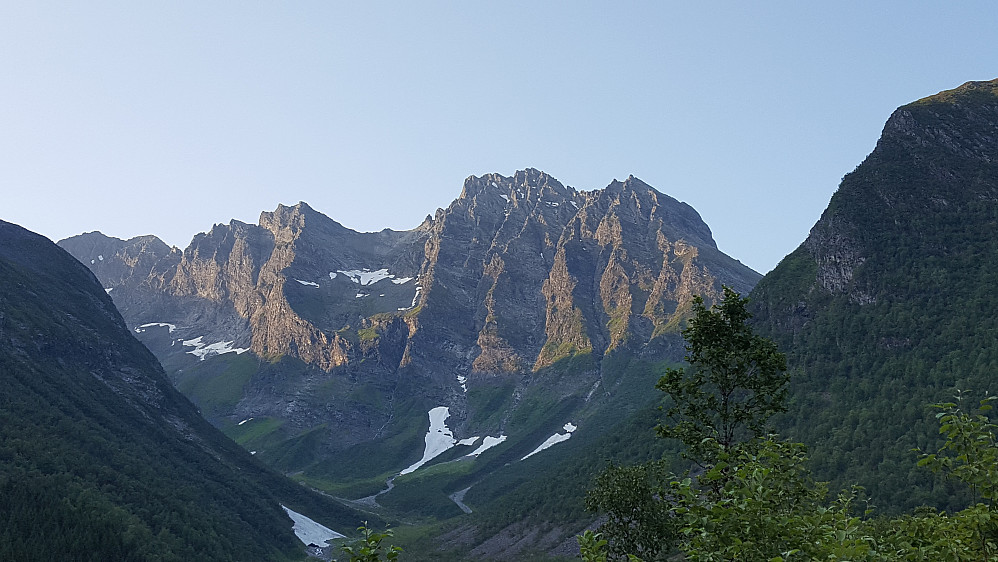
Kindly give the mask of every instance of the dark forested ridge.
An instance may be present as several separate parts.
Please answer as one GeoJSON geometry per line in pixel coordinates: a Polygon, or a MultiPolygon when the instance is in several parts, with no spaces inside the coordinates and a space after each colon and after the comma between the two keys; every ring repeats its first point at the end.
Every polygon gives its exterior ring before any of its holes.
{"type": "Polygon", "coordinates": [[[751,294],[757,329],[780,342],[793,370],[790,410],[781,423],[787,433],[811,446],[817,476],[839,483],[857,482],[867,486],[875,504],[888,512],[924,504],[953,508],[966,499],[913,464],[915,446],[932,447],[936,423],[926,404],[951,400],[954,387],[973,391],[975,396],[997,390],[998,364],[998,122],[998,81],[972,82],[899,108],[890,118],[875,149],[857,169],[846,176],[806,241],[758,284],[751,294]]]}
{"type": "Polygon", "coordinates": [[[171,386],[154,356],[130,334],[106,293],[84,266],[45,238],[0,221],[0,522],[0,560],[277,560],[305,558],[280,502],[344,531],[355,528],[361,517],[267,470],[251,456],[204,421],[191,404],[171,386]]]}

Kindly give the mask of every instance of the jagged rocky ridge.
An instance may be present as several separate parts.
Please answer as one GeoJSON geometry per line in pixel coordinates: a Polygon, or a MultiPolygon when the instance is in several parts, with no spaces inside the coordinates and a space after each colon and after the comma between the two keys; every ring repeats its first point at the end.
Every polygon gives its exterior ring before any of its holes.
{"type": "MultiPolygon", "coordinates": [[[[439,404],[450,407],[450,424],[458,436],[504,433],[521,396],[549,368],[569,360],[581,367],[574,382],[562,390],[565,396],[584,395],[599,385],[601,357],[614,351],[681,360],[678,326],[694,295],[713,298],[724,284],[747,293],[760,275],[720,252],[696,211],[632,177],[595,191],[577,191],[532,168],[507,177],[496,174],[467,178],[460,197],[409,232],[354,233],[303,203],[261,214],[258,226],[234,221],[198,235],[182,253],[149,236],[123,241],[90,232],[59,243],[96,273],[129,323],[172,372],[175,382],[195,400],[209,419],[223,427],[252,417],[279,420],[281,438],[299,438],[308,431],[308,448],[321,456],[352,445],[407,432],[409,442],[420,437],[408,425],[439,404]],[[227,369],[246,369],[236,394],[219,405],[198,394],[198,380],[212,379],[227,369]],[[480,405],[469,392],[510,382],[509,395],[480,405]]],[[[312,453],[285,460],[289,469],[317,459],[312,453]]],[[[419,457],[418,442],[406,459],[395,460],[399,469],[419,457]]]]}

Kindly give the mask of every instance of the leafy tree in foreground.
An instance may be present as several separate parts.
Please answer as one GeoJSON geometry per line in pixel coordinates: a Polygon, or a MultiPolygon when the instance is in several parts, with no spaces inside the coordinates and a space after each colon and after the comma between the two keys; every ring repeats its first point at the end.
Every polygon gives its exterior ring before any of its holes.
{"type": "MultiPolygon", "coordinates": [[[[726,286],[722,299],[708,309],[701,297],[694,297],[693,314],[682,333],[686,341],[687,368],[669,369],[655,386],[672,400],[666,414],[672,423],[657,425],[656,430],[660,437],[677,439],[685,445],[684,455],[706,472],[715,467],[718,459],[730,454],[739,442],[756,438],[764,434],[766,425],[772,415],[782,410],[788,378],[785,357],[772,341],[755,334],[747,324],[750,315],[746,309],[747,300],[726,286]]],[[[670,489],[669,482],[676,478],[658,461],[639,466],[610,468],[600,475],[586,499],[588,509],[606,514],[607,519],[601,527],[610,555],[621,559],[625,554],[634,554],[649,560],[665,558],[674,550],[680,525],[672,498],[680,490],[670,489]]],[[[716,495],[723,487],[728,465],[722,465],[715,478],[707,479],[716,495]]]]}
{"type": "Polygon", "coordinates": [[[670,482],[674,477],[659,460],[635,466],[610,467],[595,478],[594,486],[584,499],[588,510],[605,514],[606,518],[599,529],[608,554],[616,559],[625,557],[630,554],[653,560],[666,556],[671,552],[678,538],[679,522],[675,516],[672,503],[661,500],[667,496],[670,482]]]}
{"type": "MultiPolygon", "coordinates": [[[[659,498],[675,513],[675,547],[687,562],[707,562],[736,560],[774,562],[805,560],[857,560],[883,562],[992,562],[998,559],[998,477],[998,427],[985,416],[994,397],[987,397],[975,415],[962,411],[957,403],[937,404],[940,431],[947,440],[936,454],[923,454],[919,464],[970,484],[981,501],[952,515],[921,507],[912,514],[891,518],[868,518],[869,512],[856,514],[858,490],[842,493],[835,501],[827,502],[825,484],[811,480],[804,446],[767,437],[754,439],[719,453],[715,465],[696,478],[674,476],[659,498]]],[[[600,560],[599,555],[607,553],[607,560],[635,560],[609,551],[615,537],[608,533],[599,542],[586,542],[588,559],[600,560]]]]}
{"type": "Polygon", "coordinates": [[[349,556],[348,561],[353,562],[379,562],[383,560],[391,562],[398,560],[399,555],[403,550],[399,547],[392,545],[385,548],[381,545],[385,539],[393,536],[392,530],[386,530],[382,533],[377,533],[367,527],[366,524],[358,528],[363,538],[341,547],[342,551],[349,556]]]}
{"type": "Polygon", "coordinates": [[[682,334],[686,341],[688,367],[669,369],[655,386],[671,398],[673,404],[666,412],[672,424],[661,424],[655,428],[660,437],[679,439],[687,447],[685,455],[702,466],[711,464],[721,450],[729,449],[737,442],[764,435],[767,422],[774,414],[786,410],[783,404],[787,393],[786,358],[772,341],[754,333],[747,322],[751,316],[746,309],[747,299],[725,286],[722,300],[707,310],[702,297],[694,297],[693,314],[682,334]]]}
{"type": "Polygon", "coordinates": [[[834,502],[826,502],[826,485],[812,480],[807,464],[806,448],[801,444],[786,442],[767,437],[756,439],[721,452],[715,465],[696,479],[687,477],[672,482],[670,488],[671,503],[680,523],[679,546],[687,561],[714,562],[737,560],[773,562],[787,560],[867,560],[871,551],[861,519],[852,513],[858,490],[842,494],[834,502]]]}
{"type": "Polygon", "coordinates": [[[671,371],[656,385],[675,401],[668,412],[675,424],[658,426],[658,435],[680,439],[687,447],[686,455],[703,469],[694,475],[675,476],[661,463],[609,469],[598,477],[586,500],[588,508],[604,512],[608,518],[599,533],[580,536],[580,550],[586,560],[663,560],[679,551],[684,560],[706,562],[734,560],[776,562],[803,560],[828,560],[985,562],[998,560],[998,428],[986,415],[996,397],[986,397],[975,415],[962,411],[958,403],[934,404],[945,443],[936,454],[923,454],[919,464],[968,484],[979,502],[953,515],[926,508],[901,517],[871,519],[856,513],[858,489],[840,494],[835,501],[826,500],[827,484],[813,481],[804,444],[781,441],[764,433],[767,419],[782,408],[785,382],[785,361],[772,343],[753,334],[746,325],[745,300],[726,288],[723,301],[708,310],[697,299],[693,317],[686,331],[689,368],[671,371]]]}

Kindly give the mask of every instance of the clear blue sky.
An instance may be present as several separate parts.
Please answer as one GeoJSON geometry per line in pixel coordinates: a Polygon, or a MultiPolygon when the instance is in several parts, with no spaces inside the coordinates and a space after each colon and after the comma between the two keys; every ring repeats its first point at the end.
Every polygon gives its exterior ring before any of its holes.
{"type": "Polygon", "coordinates": [[[195,234],[232,218],[255,223],[261,211],[302,200],[345,225],[358,230],[409,229],[459,195],[465,176],[535,167],[578,189],[595,189],[631,174],[696,208],[713,231],[720,249],[763,273],[801,243],[839,183],[873,148],[886,119],[897,106],[968,81],[998,78],[998,9],[993,2],[204,2],[129,2],[8,2],[0,4],[0,217],[56,239],[95,229],[122,238],[151,233],[184,248],[195,234]]]}

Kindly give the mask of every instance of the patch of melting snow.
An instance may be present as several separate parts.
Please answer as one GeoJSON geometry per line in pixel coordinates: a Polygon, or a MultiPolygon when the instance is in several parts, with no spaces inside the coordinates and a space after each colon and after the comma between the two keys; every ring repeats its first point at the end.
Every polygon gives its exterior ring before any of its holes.
{"type": "Polygon", "coordinates": [[[236,424],[240,426],[254,419],[253,417],[250,417],[236,424]]]}
{"type": "Polygon", "coordinates": [[[326,547],[330,546],[328,541],[339,538],[345,538],[345,536],[330,529],[301,514],[290,509],[282,504],[281,506],[292,520],[294,523],[293,529],[296,535],[306,546],[313,545],[320,547],[326,547]]]}
{"type": "Polygon", "coordinates": [[[474,445],[476,441],[481,437],[478,436],[475,436],[467,438],[461,440],[456,443],[457,445],[470,446],[474,445]]]}
{"type": "Polygon", "coordinates": [[[109,293],[114,289],[112,288],[105,288],[106,293],[110,294],[109,293]]]}
{"type": "Polygon", "coordinates": [[[416,285],[415,289],[416,289],[411,305],[408,307],[399,307],[398,310],[401,311],[409,310],[415,307],[421,292],[422,288],[420,285],[416,285]]]}
{"type": "Polygon", "coordinates": [[[389,279],[394,278],[394,275],[389,273],[388,268],[383,268],[375,271],[366,268],[359,270],[337,270],[337,273],[342,274],[350,278],[353,282],[364,286],[373,284],[385,279],[389,279]]]}
{"type": "Polygon", "coordinates": [[[474,451],[465,456],[476,457],[485,451],[503,442],[507,439],[507,435],[500,435],[499,437],[485,436],[485,437],[481,445],[474,451]]]}
{"type": "Polygon", "coordinates": [[[457,375],[457,380],[459,383],[462,389],[466,394],[467,392],[467,386],[466,388],[467,377],[466,377],[462,375],[457,375]]]}
{"type": "Polygon", "coordinates": [[[247,348],[236,348],[232,347],[233,341],[222,341],[211,344],[205,344],[201,341],[204,336],[200,336],[190,340],[182,341],[183,346],[192,347],[196,349],[186,352],[199,357],[200,361],[204,361],[206,357],[213,355],[218,355],[235,352],[233,353],[241,354],[250,350],[247,348]]]}
{"type": "Polygon", "coordinates": [[[413,472],[431,460],[454,446],[457,442],[452,432],[446,425],[445,421],[449,414],[449,407],[440,406],[430,410],[428,413],[430,424],[428,431],[424,439],[425,444],[423,456],[420,460],[401,471],[400,476],[413,472]]]}
{"type": "Polygon", "coordinates": [[[103,255],[99,255],[98,257],[99,261],[104,261],[104,259],[103,255]]]}
{"type": "Polygon", "coordinates": [[[403,277],[405,278],[393,279],[392,278],[392,283],[397,284],[404,284],[415,279],[412,277],[403,277]]]}
{"type": "Polygon", "coordinates": [[[498,195],[502,198],[508,203],[510,202],[510,198],[505,194],[500,194],[498,195]]]}
{"type": "Polygon", "coordinates": [[[297,279],[294,280],[303,285],[308,286],[316,287],[317,288],[321,286],[317,283],[308,281],[304,281],[296,278],[297,279]]]}
{"type": "MultiPolygon", "coordinates": [[[[150,323],[144,324],[135,328],[134,331],[137,333],[143,333],[147,329],[153,327],[167,327],[170,333],[175,332],[176,326],[169,323],[157,322],[155,323],[150,323]]],[[[110,289],[107,290],[110,291],[110,289]]]]}
{"type": "Polygon", "coordinates": [[[568,440],[577,428],[575,425],[570,422],[564,425],[563,428],[566,432],[565,434],[557,433],[550,437],[533,451],[520,459],[521,461],[526,459],[533,455],[538,453],[554,445],[568,440]]]}
{"type": "Polygon", "coordinates": [[[357,293],[355,297],[356,298],[362,298],[368,296],[367,294],[361,293],[357,293]]]}
{"type": "Polygon", "coordinates": [[[329,276],[331,280],[336,278],[337,276],[336,272],[331,272],[330,271],[329,276]]]}
{"type": "Polygon", "coordinates": [[[573,207],[577,209],[579,208],[578,204],[574,201],[569,201],[569,202],[573,207]]]}

